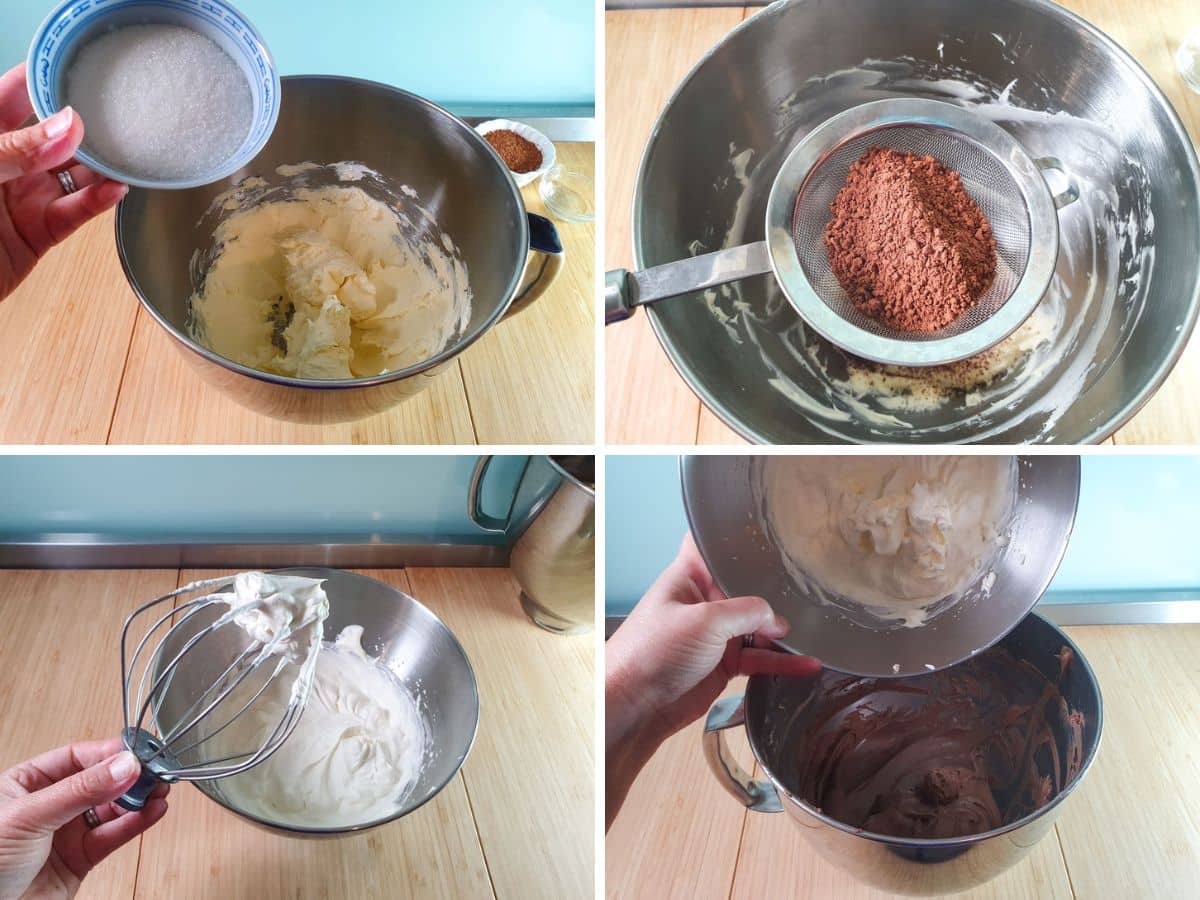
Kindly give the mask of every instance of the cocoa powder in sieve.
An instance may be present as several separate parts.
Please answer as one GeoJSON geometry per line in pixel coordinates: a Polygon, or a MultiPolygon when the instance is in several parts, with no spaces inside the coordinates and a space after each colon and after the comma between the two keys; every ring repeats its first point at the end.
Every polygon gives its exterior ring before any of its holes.
{"type": "Polygon", "coordinates": [[[963,186],[960,176],[933,159],[874,146],[850,167],[848,177],[831,205],[832,218],[824,233],[831,269],[857,309],[892,328],[907,332],[934,332],[946,327],[972,307],[991,284],[996,273],[996,245],[989,223],[963,186]]]}

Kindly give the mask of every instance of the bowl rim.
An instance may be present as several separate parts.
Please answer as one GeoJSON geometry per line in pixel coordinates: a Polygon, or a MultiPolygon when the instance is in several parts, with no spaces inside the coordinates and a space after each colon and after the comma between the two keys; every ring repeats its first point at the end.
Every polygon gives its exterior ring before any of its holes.
{"type": "MultiPolygon", "coordinates": [[[[475,330],[428,359],[402,369],[366,377],[345,379],[306,379],[277,375],[240,364],[202,346],[174,326],[148,298],[135,277],[122,237],[126,197],[116,207],[114,227],[118,256],[126,280],[145,310],[178,342],[179,346],[224,369],[273,385],[311,390],[354,390],[386,384],[420,374],[438,374],[431,371],[459,355],[478,340],[506,315],[512,304],[525,268],[524,263],[515,267],[505,291],[507,296],[475,330]]],[[[507,168],[489,144],[466,122],[443,107],[417,94],[380,82],[348,76],[302,74],[282,77],[282,84],[311,82],[342,82],[398,94],[420,104],[450,120],[488,153],[494,164],[508,174],[507,168]]],[[[529,246],[529,223],[523,198],[514,181],[507,178],[510,195],[519,212],[517,246],[529,246]]]]}
{"type": "Polygon", "coordinates": [[[477,738],[480,715],[480,700],[477,677],[469,657],[457,636],[434,612],[408,593],[379,580],[355,572],[321,566],[293,566],[268,570],[268,574],[307,574],[311,577],[332,573],[341,578],[347,577],[353,580],[364,580],[382,586],[396,593],[428,615],[442,627],[463,659],[470,679],[471,695],[474,699],[475,719],[468,742],[452,771],[421,802],[382,818],[351,826],[329,827],[308,827],[274,822],[237,808],[209,791],[206,783],[196,783],[197,788],[209,799],[238,816],[270,830],[305,837],[341,836],[369,830],[395,821],[416,811],[434,799],[458,775],[468,758],[477,738]]]}
{"type": "MultiPolygon", "coordinates": [[[[81,145],[75,153],[76,159],[99,174],[133,187],[162,190],[184,190],[208,185],[224,179],[251,163],[269,140],[277,123],[281,104],[281,80],[275,59],[261,34],[247,16],[226,0],[206,0],[227,14],[236,17],[256,44],[268,67],[276,100],[269,113],[266,128],[245,154],[236,152],[220,166],[201,175],[189,178],[171,179],[146,178],[122,171],[101,160],[81,145]]],[[[41,101],[35,86],[36,59],[52,23],[59,18],[68,7],[81,0],[60,0],[34,32],[26,59],[26,88],[36,115],[41,121],[58,111],[47,108],[41,101]]],[[[111,11],[140,6],[161,8],[165,6],[185,14],[192,14],[187,4],[153,2],[146,0],[125,0],[110,7],[94,7],[93,17],[100,17],[111,11]]]]}
{"type": "MultiPolygon", "coordinates": [[[[1035,443],[1092,444],[1106,440],[1136,416],[1166,381],[1187,347],[1200,315],[1200,277],[1196,278],[1186,314],[1168,350],[1139,391],[1126,401],[1122,407],[1073,437],[1057,437],[1052,443],[1038,435],[1035,443]]],[[[634,262],[638,271],[646,268],[640,224],[649,159],[661,135],[665,117],[702,68],[728,44],[760,19],[782,14],[784,9],[803,4],[806,0],[780,0],[738,23],[705,53],[680,81],[654,122],[641,155],[630,206],[631,236],[634,262]]],[[[1182,145],[1193,183],[1200,193],[1200,159],[1177,110],[1144,67],[1105,32],[1074,12],[1049,0],[1010,0],[1016,4],[1067,20],[1105,46],[1160,103],[1177,141],[1182,145]]],[[[776,442],[731,412],[691,368],[673,342],[653,303],[645,310],[653,332],[678,375],[701,404],[741,438],[755,445],[791,446],[796,442],[776,442]]],[[[881,441],[855,441],[838,435],[802,416],[817,433],[806,438],[803,444],[873,444],[881,441]]],[[[950,443],[957,444],[996,442],[993,438],[968,437],[950,443]]],[[[947,441],[906,443],[902,446],[946,446],[947,441]]],[[[1005,445],[1016,445],[1010,440],[1005,445]]]]}
{"type": "Polygon", "coordinates": [[[590,496],[594,498],[596,494],[595,483],[589,484],[584,481],[567,470],[563,465],[559,463],[555,457],[567,454],[551,454],[547,453],[544,457],[548,463],[559,475],[590,496]]]}
{"type": "MultiPolygon", "coordinates": [[[[1073,663],[1081,666],[1095,692],[1097,702],[1095,716],[1095,738],[1075,777],[1060,790],[1049,802],[1016,820],[985,832],[949,838],[916,838],[888,835],[856,828],[833,818],[794,794],[780,782],[776,775],[763,759],[757,742],[749,727],[744,729],[754,757],[776,791],[807,814],[843,833],[878,843],[915,849],[931,849],[966,848],[996,837],[1014,832],[1054,811],[1083,781],[1094,762],[1103,738],[1103,692],[1098,678],[1081,650],[1063,630],[1033,609],[1022,621],[1032,616],[1057,633],[1058,638],[1074,653],[1073,663]]],[[[753,684],[759,684],[773,676],[756,675],[751,677],[746,686],[745,697],[749,697],[753,684]]]]}

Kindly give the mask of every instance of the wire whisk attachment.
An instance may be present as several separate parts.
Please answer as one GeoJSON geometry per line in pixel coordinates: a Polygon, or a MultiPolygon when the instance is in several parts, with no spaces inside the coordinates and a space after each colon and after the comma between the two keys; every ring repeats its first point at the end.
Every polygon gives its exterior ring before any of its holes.
{"type": "Polygon", "coordinates": [[[269,758],[294,731],[309,697],[329,606],[321,580],[297,576],[252,572],[193,582],[141,606],[126,620],[120,641],[124,724],[121,739],[143,764],[141,778],[117,803],[127,809],[140,810],[157,783],[219,779],[243,773],[269,758]],[[245,746],[231,747],[230,728],[282,679],[290,681],[287,705],[269,727],[235,735],[245,746]],[[129,647],[139,625],[157,616],[129,654],[129,647]],[[213,738],[223,733],[219,751],[210,754],[213,738]],[[199,595],[175,604],[176,598],[199,595]]]}

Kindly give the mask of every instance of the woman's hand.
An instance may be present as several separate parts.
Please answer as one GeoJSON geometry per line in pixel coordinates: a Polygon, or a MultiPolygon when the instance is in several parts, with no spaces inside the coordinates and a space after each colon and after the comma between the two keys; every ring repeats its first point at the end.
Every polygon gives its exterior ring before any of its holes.
{"type": "Polygon", "coordinates": [[[704,715],[734,676],[758,674],[810,677],[820,672],[819,660],[769,648],[771,643],[787,635],[789,624],[773,612],[765,599],[756,597],[726,598],[714,582],[689,533],[677,557],[652,586],[605,647],[607,821],[610,825],[637,773],[665,738],[704,715]],[[746,646],[742,636],[753,635],[753,646],[746,646]]]}
{"type": "Polygon", "coordinates": [[[127,186],[101,176],[81,164],[70,163],[83,138],[84,126],[78,115],[69,107],[25,129],[19,127],[34,113],[26,89],[24,63],[0,76],[0,301],[12,293],[48,250],[68,237],[83,224],[115,205],[127,192],[127,186]],[[58,172],[66,171],[77,190],[67,194],[59,179],[58,172]]]}
{"type": "Polygon", "coordinates": [[[86,874],[109,854],[159,821],[167,810],[168,784],[157,786],[141,812],[126,812],[113,802],[138,780],[140,765],[133,754],[124,750],[120,738],[64,746],[18,765],[0,775],[0,900],[73,898],[86,874]],[[98,824],[92,828],[84,821],[84,812],[94,808],[98,824]]]}

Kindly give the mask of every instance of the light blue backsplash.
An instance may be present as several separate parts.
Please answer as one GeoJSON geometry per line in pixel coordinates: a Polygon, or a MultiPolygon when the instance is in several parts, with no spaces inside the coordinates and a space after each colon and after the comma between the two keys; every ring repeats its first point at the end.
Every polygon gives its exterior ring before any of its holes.
{"type": "MultiPolygon", "coordinates": [[[[1075,529],[1064,562],[1043,602],[1123,600],[1123,595],[1065,595],[1061,592],[1092,591],[1200,590],[1200,561],[1194,524],[1200,505],[1200,456],[1134,456],[1090,455],[1082,459],[1081,494],[1075,529]]],[[[609,456],[606,462],[606,598],[608,615],[626,613],[675,553],[687,526],[679,488],[678,459],[673,457],[609,456]]]]}
{"type": "Polygon", "coordinates": [[[605,589],[607,615],[625,614],[676,554],[687,526],[680,488],[678,457],[672,456],[609,456],[605,460],[605,589]]]}
{"type": "MultiPolygon", "coordinates": [[[[96,533],[135,542],[146,539],[202,539],[277,536],[324,537],[378,535],[392,543],[415,542],[505,543],[505,537],[480,531],[466,515],[467,491],[476,456],[104,456],[0,456],[0,540],[27,540],[43,533],[96,533]]],[[[504,517],[527,456],[498,457],[487,474],[482,499],[485,513],[504,517]]]]}
{"type": "MultiPolygon", "coordinates": [[[[423,0],[232,0],[264,36],[282,74],[333,74],[360,77],[395,85],[427,97],[463,115],[490,114],[503,110],[511,115],[593,115],[595,73],[595,5],[593,0],[423,0]]],[[[54,5],[37,0],[0,0],[0,62],[4,69],[25,60],[33,32],[54,5]]]]}

